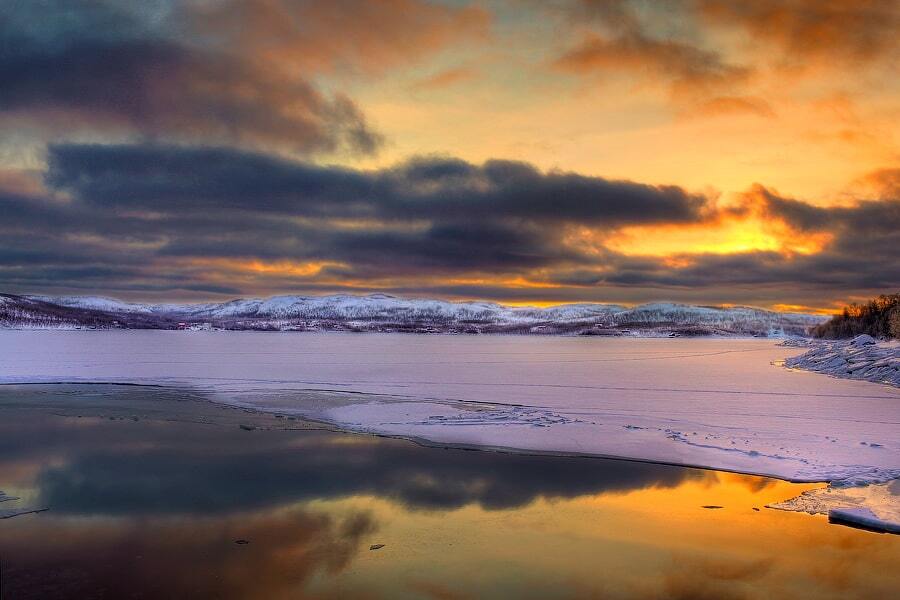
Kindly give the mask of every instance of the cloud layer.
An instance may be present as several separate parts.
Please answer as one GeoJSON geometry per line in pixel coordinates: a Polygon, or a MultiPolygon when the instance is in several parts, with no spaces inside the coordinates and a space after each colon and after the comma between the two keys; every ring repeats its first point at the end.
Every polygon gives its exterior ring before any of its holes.
{"type": "Polygon", "coordinates": [[[13,292],[79,292],[169,298],[294,292],[370,291],[538,302],[673,300],[819,308],[900,287],[895,78],[900,8],[892,2],[823,0],[674,0],[664,5],[633,0],[560,0],[549,3],[453,3],[436,0],[151,0],[135,4],[102,0],[42,0],[0,3],[0,290],[13,292]],[[785,180],[835,189],[792,197],[774,188],[797,190],[785,180]]]}
{"type": "Polygon", "coordinates": [[[616,290],[689,290],[699,296],[717,296],[748,287],[793,286],[820,295],[836,286],[864,291],[896,285],[900,259],[900,201],[890,196],[827,209],[781,196],[761,186],[748,190],[737,205],[722,207],[714,199],[671,186],[653,186],[555,171],[543,172],[526,163],[495,160],[478,165],[454,158],[423,157],[377,171],[332,167],[228,148],[140,144],[136,145],[55,145],[50,148],[43,196],[9,192],[1,195],[0,282],[15,289],[96,287],[129,291],[252,293],[259,290],[345,290],[381,288],[463,296],[510,297],[510,285],[534,300],[604,296],[616,290]],[[752,218],[779,224],[784,236],[827,235],[828,244],[812,254],[773,251],[680,254],[676,256],[637,255],[614,250],[606,240],[623,229],[689,226],[714,227],[723,220],[752,218]]]}
{"type": "Polygon", "coordinates": [[[381,134],[373,130],[359,106],[345,92],[323,89],[316,78],[324,71],[376,72],[394,64],[414,62],[456,40],[485,34],[487,15],[474,9],[455,9],[418,0],[394,0],[376,5],[358,0],[230,0],[218,3],[152,1],[136,5],[98,0],[47,0],[33,3],[7,2],[0,11],[0,122],[43,129],[50,139],[79,134],[128,136],[268,148],[296,154],[344,151],[365,155],[375,153],[384,142],[381,134]]]}
{"type": "Polygon", "coordinates": [[[843,70],[845,74],[875,65],[892,65],[895,71],[900,42],[895,32],[900,25],[900,8],[893,2],[838,0],[762,0],[754,3],[737,0],[678,0],[661,4],[645,3],[635,0],[573,0],[554,5],[570,18],[573,24],[567,29],[568,47],[552,63],[560,70],[596,80],[604,86],[611,75],[624,75],[648,85],[666,84],[676,109],[705,117],[735,112],[773,118],[776,114],[766,96],[771,93],[764,81],[774,75],[777,80],[794,79],[804,71],[818,68],[843,70]],[[744,40],[735,48],[734,39],[744,40]]]}

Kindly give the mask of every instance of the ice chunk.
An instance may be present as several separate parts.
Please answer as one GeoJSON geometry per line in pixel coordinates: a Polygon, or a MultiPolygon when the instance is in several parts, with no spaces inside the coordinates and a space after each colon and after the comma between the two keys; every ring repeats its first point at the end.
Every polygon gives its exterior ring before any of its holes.
{"type": "Polygon", "coordinates": [[[834,522],[845,523],[852,525],[859,526],[874,530],[900,534],[900,523],[888,521],[880,518],[867,508],[861,507],[855,508],[838,508],[829,510],[828,515],[830,520],[834,522]]]}
{"type": "Polygon", "coordinates": [[[827,514],[832,521],[856,525],[887,532],[900,533],[900,495],[894,493],[900,485],[900,478],[892,481],[867,484],[863,481],[838,481],[826,487],[808,491],[795,498],[779,503],[770,505],[770,508],[819,514],[827,514]]]}

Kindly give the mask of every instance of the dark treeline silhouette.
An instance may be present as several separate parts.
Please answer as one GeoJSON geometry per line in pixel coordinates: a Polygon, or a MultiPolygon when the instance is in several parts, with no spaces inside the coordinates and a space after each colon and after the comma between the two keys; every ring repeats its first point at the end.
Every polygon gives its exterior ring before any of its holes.
{"type": "Polygon", "coordinates": [[[832,339],[852,337],[862,334],[866,334],[880,338],[886,338],[891,337],[900,339],[900,293],[895,294],[881,295],[865,304],[852,304],[844,308],[842,314],[837,315],[827,322],[814,328],[811,333],[815,337],[832,339]]]}

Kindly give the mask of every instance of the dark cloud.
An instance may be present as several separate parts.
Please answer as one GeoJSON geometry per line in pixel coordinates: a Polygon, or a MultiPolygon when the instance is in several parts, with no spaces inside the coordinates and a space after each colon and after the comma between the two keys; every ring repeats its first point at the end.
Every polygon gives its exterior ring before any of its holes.
{"type": "Polygon", "coordinates": [[[815,206],[757,186],[745,193],[739,207],[722,209],[704,197],[670,186],[652,186],[555,171],[543,172],[526,163],[494,160],[478,165],[452,158],[424,157],[386,169],[368,171],[318,165],[233,149],[142,144],[134,145],[58,145],[50,147],[44,194],[0,193],[0,281],[8,291],[39,291],[53,288],[161,292],[178,290],[187,295],[245,294],[266,291],[337,291],[349,285],[408,293],[529,299],[616,299],[660,297],[735,300],[735,295],[765,299],[771,287],[789,285],[813,304],[827,297],[897,287],[900,277],[900,199],[884,196],[891,190],[889,169],[872,176],[883,184],[878,199],[828,207],[815,206]],[[623,227],[686,224],[715,226],[718,219],[754,217],[797,236],[824,235],[824,248],[812,253],[762,251],[725,254],[686,254],[674,257],[630,256],[611,250],[603,241],[623,227]],[[524,292],[498,283],[506,279],[532,282],[524,292]]]}
{"type": "Polygon", "coordinates": [[[786,221],[795,228],[805,231],[821,229],[829,223],[833,211],[792,199],[781,197],[762,186],[756,185],[745,196],[745,200],[760,207],[769,215],[786,221]]]}
{"type": "MultiPolygon", "coordinates": [[[[67,26],[61,31],[45,30],[32,23],[30,29],[12,29],[22,17],[15,13],[23,3],[8,3],[0,27],[0,37],[6,41],[0,49],[0,113],[18,119],[29,119],[70,131],[97,129],[131,131],[148,136],[163,136],[178,139],[216,140],[249,145],[275,145],[296,152],[332,151],[344,147],[370,154],[380,143],[377,135],[370,131],[361,112],[348,97],[337,94],[329,97],[317,90],[309,80],[261,68],[242,56],[191,43],[188,38],[169,36],[138,20],[139,16],[110,4],[91,2],[88,8],[68,9],[80,16],[80,27],[67,26]]],[[[63,4],[50,3],[45,9],[53,14],[68,11],[63,4]]]]}
{"type": "Polygon", "coordinates": [[[672,263],[655,258],[607,257],[616,268],[557,270],[549,281],[562,285],[616,285],[707,289],[725,287],[736,289],[766,286],[792,287],[798,290],[813,288],[832,295],[835,290],[875,291],[900,288],[900,197],[887,197],[877,200],[859,200],[850,205],[824,207],[785,197],[757,184],[743,195],[743,204],[736,212],[745,216],[752,212],[766,222],[779,224],[786,228],[788,236],[818,234],[828,235],[828,241],[821,250],[809,253],[757,251],[722,254],[706,253],[680,255],[672,263]]]}
{"type": "MultiPolygon", "coordinates": [[[[782,197],[764,187],[756,185],[746,196],[752,202],[756,202],[768,216],[781,220],[796,230],[833,232],[839,236],[839,242],[845,245],[879,243],[893,236],[900,234],[900,195],[887,195],[877,200],[860,200],[851,205],[841,205],[829,207],[814,206],[794,199],[782,197]]],[[[885,187],[885,192],[891,191],[885,187]]]]}
{"type": "Polygon", "coordinates": [[[218,2],[188,4],[190,19],[197,29],[222,43],[237,46],[241,52],[306,71],[319,72],[348,71],[356,75],[377,75],[396,65],[415,62],[454,43],[476,43],[489,38],[491,14],[483,8],[425,0],[292,0],[222,0],[218,2]]]}
{"type": "Polygon", "coordinates": [[[758,251],[732,254],[704,254],[692,256],[688,266],[671,267],[661,262],[649,269],[618,271],[602,280],[608,283],[632,285],[675,286],[698,288],[725,286],[781,285],[818,286],[823,290],[846,289],[890,289],[899,285],[897,256],[891,261],[868,267],[861,263],[861,256],[846,256],[831,251],[813,255],[799,255],[787,257],[781,253],[758,251]]]}
{"type": "Polygon", "coordinates": [[[870,62],[881,59],[896,60],[896,54],[900,48],[900,37],[896,34],[900,26],[900,5],[894,1],[872,0],[756,0],[749,2],[738,0],[691,0],[701,15],[716,25],[741,28],[755,40],[769,41],[780,47],[788,58],[803,62],[814,57],[861,63],[870,62]]]}
{"type": "MultiPolygon", "coordinates": [[[[27,260],[12,237],[0,255],[0,265],[32,265],[28,273],[19,275],[39,282],[58,275],[69,263],[107,261],[110,253],[117,254],[117,268],[143,269],[142,263],[168,257],[324,261],[342,263],[325,271],[332,276],[364,278],[451,273],[500,273],[593,260],[562,242],[568,228],[589,226],[614,228],[626,224],[694,222],[702,218],[705,200],[675,187],[656,187],[563,173],[543,173],[524,163],[490,161],[480,166],[453,159],[423,158],[389,169],[370,172],[292,162],[269,156],[226,149],[152,146],[55,146],[50,149],[47,185],[72,197],[60,202],[10,195],[1,199],[8,233],[29,231],[27,260]],[[363,220],[365,226],[341,226],[343,221],[363,220]]],[[[177,274],[169,269],[168,278],[173,281],[177,274]]]]}
{"type": "MultiPolygon", "coordinates": [[[[421,0],[257,0],[116,2],[103,0],[40,0],[0,4],[0,130],[20,128],[47,141],[47,172],[0,167],[0,283],[9,291],[80,290],[197,296],[222,294],[369,289],[537,300],[644,299],[658,296],[729,300],[768,297],[768,286],[789,283],[805,298],[831,297],[898,285],[898,170],[882,169],[863,182],[877,191],[847,205],[821,207],[759,187],[746,192],[742,207],[723,211],[705,197],[674,186],[654,186],[558,171],[543,172],[526,163],[493,159],[479,165],[448,157],[423,157],[377,171],[343,168],[283,158],[334,152],[376,153],[382,141],[353,100],[325,82],[366,81],[462,41],[478,43],[490,35],[490,14],[479,8],[421,0]],[[627,256],[609,249],[608,238],[625,227],[708,223],[742,214],[765,219],[798,236],[822,235],[828,242],[816,253],[754,252],[656,257],[627,256]],[[71,139],[128,140],[128,144],[74,145],[71,139]],[[745,288],[723,297],[727,285],[745,288]]],[[[680,111],[700,115],[743,113],[775,117],[766,97],[746,89],[760,66],[749,51],[740,65],[700,32],[750,35],[791,57],[842,57],[871,64],[896,52],[897,7],[888,2],[680,0],[663,5],[626,0],[564,0],[567,24],[556,66],[588,77],[613,71],[665,85],[680,111]]],[[[453,84],[481,67],[465,61],[420,83],[425,88],[453,84]]]]}
{"type": "Polygon", "coordinates": [[[894,59],[900,46],[896,32],[900,24],[900,7],[896,2],[877,0],[756,0],[752,2],[741,0],[674,0],[664,3],[648,3],[641,0],[567,0],[559,4],[575,24],[592,23],[623,35],[623,39],[636,34],[659,39],[676,39],[687,46],[702,43],[704,29],[731,35],[741,34],[758,45],[767,44],[780,51],[782,58],[800,66],[811,59],[827,59],[856,65],[894,59]]]}
{"type": "Polygon", "coordinates": [[[591,35],[556,60],[556,64],[561,68],[580,73],[600,71],[623,71],[642,74],[646,76],[671,80],[678,90],[717,88],[742,80],[749,74],[746,68],[729,64],[717,53],[681,41],[654,39],[636,31],[632,31],[612,37],[591,35]]]}
{"type": "Polygon", "coordinates": [[[668,86],[673,106],[680,114],[697,117],[739,113],[768,118],[777,116],[770,102],[771,90],[757,86],[761,75],[785,76],[785,67],[794,74],[812,65],[843,70],[850,77],[858,75],[860,67],[885,66],[889,77],[900,49],[900,38],[895,34],[900,26],[900,4],[875,0],[764,0],[749,2],[741,0],[674,0],[663,3],[650,3],[639,0],[566,0],[548,4],[568,19],[561,32],[568,47],[552,64],[565,71],[596,80],[605,85],[608,74],[624,74],[645,84],[668,86]]]}
{"type": "Polygon", "coordinates": [[[650,20],[638,4],[624,0],[605,1],[578,0],[564,5],[566,14],[572,19],[571,35],[573,40],[569,49],[555,59],[554,65],[561,70],[584,76],[604,76],[610,73],[622,73],[655,84],[661,83],[668,86],[673,100],[679,109],[697,115],[744,112],[769,117],[773,111],[763,99],[734,95],[735,89],[748,80],[754,71],[748,66],[732,63],[720,51],[704,47],[698,40],[678,34],[677,27],[669,27],[691,13],[680,6],[650,7],[649,12],[659,12],[650,20]]]}
{"type": "Polygon", "coordinates": [[[386,64],[413,61],[474,30],[483,31],[487,18],[480,11],[442,7],[418,0],[397,0],[379,5],[376,11],[370,3],[352,2],[230,0],[223,3],[170,2],[159,0],[131,5],[100,0],[45,0],[38,2],[7,2],[0,6],[0,116],[11,126],[27,124],[48,130],[48,136],[77,134],[138,135],[147,138],[273,148],[293,153],[348,151],[370,155],[379,149],[383,138],[370,128],[362,112],[350,98],[339,92],[323,91],[316,78],[324,63],[370,68],[376,59],[386,64]],[[373,26],[372,19],[392,27],[373,26]],[[335,35],[337,21],[342,34],[335,35]]]}
{"type": "Polygon", "coordinates": [[[390,275],[519,272],[524,269],[591,260],[562,242],[568,228],[697,221],[701,219],[706,200],[676,187],[656,187],[565,173],[543,173],[524,163],[491,160],[480,166],[453,159],[421,158],[391,169],[369,172],[292,162],[267,156],[230,150],[141,146],[66,146],[51,148],[47,184],[74,196],[76,207],[103,215],[122,215],[123,223],[110,223],[117,236],[125,235],[122,225],[151,239],[168,238],[154,255],[337,261],[346,265],[326,272],[341,277],[374,278],[390,275]],[[364,220],[364,227],[341,227],[339,220],[364,220]],[[140,219],[137,213],[152,213],[154,218],[140,219]]]}
{"type": "Polygon", "coordinates": [[[696,221],[704,208],[705,199],[675,186],[658,187],[562,172],[543,173],[528,163],[492,160],[478,166],[457,159],[419,158],[390,169],[371,172],[288,161],[267,155],[227,149],[146,145],[64,145],[49,148],[47,184],[70,193],[85,202],[120,211],[139,209],[187,214],[212,207],[278,213],[309,217],[371,218],[394,220],[438,219],[449,222],[575,222],[598,225],[696,221]]]}

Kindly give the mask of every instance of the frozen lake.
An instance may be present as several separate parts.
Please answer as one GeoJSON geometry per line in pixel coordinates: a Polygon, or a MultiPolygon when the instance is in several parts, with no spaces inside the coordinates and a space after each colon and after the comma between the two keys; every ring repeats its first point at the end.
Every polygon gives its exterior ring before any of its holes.
{"type": "Polygon", "coordinates": [[[803,350],[783,347],[773,340],[739,339],[653,339],[516,336],[446,336],[139,331],[0,331],[0,382],[50,382],[69,381],[159,384],[190,388],[217,401],[328,421],[353,430],[411,437],[437,443],[547,452],[602,455],[705,467],[809,481],[883,482],[900,476],[900,391],[886,386],[788,370],[774,363],[803,350]]]}
{"type": "Polygon", "coordinates": [[[122,598],[169,599],[266,600],[296,598],[353,598],[403,600],[478,598],[595,598],[638,599],[689,598],[757,600],[777,598],[831,600],[893,598],[900,583],[900,538],[826,524],[826,519],[762,508],[823,485],[789,483],[768,478],[629,461],[431,449],[400,440],[304,429],[301,422],[232,410],[191,399],[177,390],[111,385],[0,386],[0,489],[16,499],[0,503],[0,512],[48,511],[0,520],[0,555],[3,559],[3,599],[122,598]]]}

